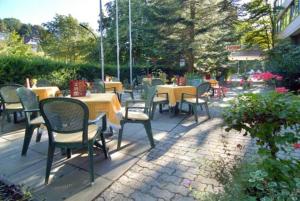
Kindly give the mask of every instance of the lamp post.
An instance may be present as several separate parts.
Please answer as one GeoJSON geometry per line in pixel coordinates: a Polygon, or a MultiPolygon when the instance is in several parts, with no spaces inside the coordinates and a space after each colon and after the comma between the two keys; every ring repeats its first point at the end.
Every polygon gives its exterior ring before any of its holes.
{"type": "Polygon", "coordinates": [[[129,58],[130,56],[129,60],[130,74],[130,82],[131,86],[133,84],[132,81],[132,35],[131,31],[132,33],[131,27],[132,29],[131,24],[131,0],[128,1],[129,11],[129,58]]]}
{"type": "MultiPolygon", "coordinates": [[[[98,40],[96,35],[86,26],[84,24],[80,23],[79,25],[90,33],[91,33],[95,40],[96,41],[98,40]]],[[[99,45],[99,60],[100,68],[103,69],[103,67],[105,65],[102,65],[102,56],[100,51],[101,47],[100,42],[99,45]]],[[[102,71],[102,80],[104,80],[103,71],[103,70],[102,71]]]]}
{"type": "Polygon", "coordinates": [[[120,81],[120,70],[119,55],[120,50],[119,45],[119,30],[118,15],[119,12],[118,7],[118,0],[115,0],[116,12],[116,35],[117,51],[117,76],[120,81]]]}

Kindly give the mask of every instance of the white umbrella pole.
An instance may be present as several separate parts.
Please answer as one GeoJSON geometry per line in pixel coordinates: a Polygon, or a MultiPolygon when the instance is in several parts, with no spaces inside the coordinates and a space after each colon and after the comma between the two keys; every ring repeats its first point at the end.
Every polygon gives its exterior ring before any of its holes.
{"type": "Polygon", "coordinates": [[[129,58],[130,74],[130,83],[132,86],[132,42],[131,27],[131,0],[128,1],[129,7],[129,43],[130,45],[129,50],[129,54],[130,58],[129,58]]]}
{"type": "Polygon", "coordinates": [[[100,18],[99,27],[100,31],[99,29],[100,33],[100,49],[101,61],[101,65],[102,79],[104,82],[104,58],[103,43],[103,28],[102,24],[103,26],[102,15],[102,0],[100,0],[100,12],[99,16],[100,18]]]}
{"type": "Polygon", "coordinates": [[[117,51],[117,76],[120,81],[120,70],[119,55],[119,31],[118,16],[118,11],[119,13],[118,6],[118,0],[115,0],[116,12],[116,35],[117,51]]]}

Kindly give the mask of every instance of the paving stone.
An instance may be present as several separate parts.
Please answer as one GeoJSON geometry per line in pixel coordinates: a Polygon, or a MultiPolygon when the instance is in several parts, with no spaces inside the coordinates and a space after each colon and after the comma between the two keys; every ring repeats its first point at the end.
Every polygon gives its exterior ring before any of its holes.
{"type": "Polygon", "coordinates": [[[151,195],[143,193],[139,191],[135,191],[131,196],[131,198],[132,198],[137,201],[142,201],[140,200],[147,201],[157,201],[158,199],[154,197],[151,196],[151,195]]]}
{"type": "Polygon", "coordinates": [[[195,199],[193,197],[183,196],[179,194],[176,194],[174,198],[172,198],[172,201],[195,201],[195,199]]]}
{"type": "Polygon", "coordinates": [[[155,186],[150,190],[150,194],[154,195],[156,197],[163,198],[161,199],[167,200],[171,200],[171,198],[176,194],[169,192],[170,191],[160,189],[155,186]]]}

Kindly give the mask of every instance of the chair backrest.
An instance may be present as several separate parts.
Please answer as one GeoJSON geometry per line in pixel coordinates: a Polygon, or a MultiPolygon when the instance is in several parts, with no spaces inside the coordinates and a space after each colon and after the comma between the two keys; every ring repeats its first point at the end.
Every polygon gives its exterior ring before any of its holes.
{"type": "Polygon", "coordinates": [[[111,77],[111,80],[114,81],[118,81],[120,80],[116,77],[111,77]]]}
{"type": "Polygon", "coordinates": [[[24,87],[21,87],[17,89],[17,93],[20,99],[22,105],[25,110],[39,109],[39,105],[38,98],[34,92],[24,87]]]}
{"type": "Polygon", "coordinates": [[[86,105],[82,101],[70,98],[48,98],[40,101],[40,106],[41,114],[45,121],[48,130],[49,136],[49,142],[54,140],[53,132],[61,133],[62,134],[71,135],[70,133],[78,132],[83,131],[83,143],[87,142],[88,125],[89,111],[86,105]]]}
{"type": "Polygon", "coordinates": [[[4,103],[20,103],[20,100],[18,95],[17,94],[16,90],[21,87],[24,87],[21,85],[15,84],[11,84],[9,85],[2,85],[0,88],[0,94],[1,98],[4,103]]]}
{"type": "Polygon", "coordinates": [[[156,86],[147,86],[145,89],[145,107],[149,109],[147,111],[146,109],[145,113],[149,113],[151,111],[149,110],[151,108],[153,101],[154,98],[156,93],[156,86]]]}
{"type": "Polygon", "coordinates": [[[201,83],[197,88],[197,96],[200,97],[201,96],[210,90],[210,83],[208,82],[203,82],[205,83],[201,83]]]}
{"type": "Polygon", "coordinates": [[[152,86],[163,85],[164,85],[164,83],[161,79],[157,78],[153,78],[155,79],[152,79],[151,84],[152,86]]]}
{"type": "Polygon", "coordinates": [[[48,80],[42,79],[38,80],[37,81],[36,86],[39,87],[44,87],[51,86],[51,84],[48,80]]]}
{"type": "Polygon", "coordinates": [[[126,78],[123,82],[123,85],[125,89],[133,89],[134,88],[135,80],[133,80],[132,86],[126,78]]]}
{"type": "Polygon", "coordinates": [[[94,79],[93,85],[93,89],[92,92],[95,93],[104,93],[106,92],[105,87],[105,83],[100,79],[94,79]]]}

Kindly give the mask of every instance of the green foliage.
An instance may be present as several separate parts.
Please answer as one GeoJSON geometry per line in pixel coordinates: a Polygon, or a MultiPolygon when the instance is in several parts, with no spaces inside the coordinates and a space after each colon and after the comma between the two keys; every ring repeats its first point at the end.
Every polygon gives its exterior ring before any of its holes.
{"type": "Polygon", "coordinates": [[[287,145],[297,142],[300,138],[299,128],[300,118],[300,97],[290,94],[281,94],[274,92],[263,94],[246,94],[238,96],[235,100],[233,100],[230,107],[224,111],[224,120],[227,127],[226,131],[229,131],[233,129],[244,133],[245,135],[250,134],[252,138],[258,139],[256,144],[260,146],[259,153],[272,154],[272,157],[276,158],[276,154],[280,149],[284,151],[287,145]]]}
{"type": "Polygon", "coordinates": [[[1,47],[0,52],[0,54],[11,55],[19,56],[23,56],[25,57],[30,56],[34,54],[32,50],[31,51],[31,46],[29,45],[24,44],[24,42],[22,38],[14,31],[11,33],[10,33],[7,40],[1,42],[0,47],[1,47]]]}
{"type": "MultiPolygon", "coordinates": [[[[27,77],[28,78],[44,78],[49,80],[52,84],[64,89],[68,88],[70,79],[86,79],[90,81],[97,78],[99,79],[101,76],[101,70],[99,64],[93,63],[67,63],[55,61],[47,59],[40,57],[34,57],[12,56],[0,55],[0,78],[1,76],[0,84],[7,83],[15,83],[24,84],[27,77]]],[[[156,71],[155,67],[147,69],[142,67],[133,67],[133,76],[135,77],[139,75],[146,75],[146,72],[156,71]]],[[[105,75],[116,76],[117,70],[115,66],[109,65],[105,65],[105,75]]],[[[121,80],[129,79],[129,67],[125,66],[121,66],[120,70],[121,76],[121,80]]],[[[166,68],[161,67],[161,72],[169,73],[174,70],[174,69],[166,68]]],[[[175,69],[176,73],[179,72],[183,69],[175,69]]]]}
{"type": "MultiPolygon", "coordinates": [[[[69,62],[80,61],[85,60],[86,57],[89,57],[89,54],[93,52],[92,49],[97,49],[96,42],[92,34],[80,26],[78,21],[70,15],[66,16],[62,15],[56,15],[53,20],[42,25],[46,28],[46,29],[41,38],[41,44],[43,49],[45,53],[53,58],[58,59],[62,61],[69,62]]],[[[100,57],[96,56],[96,61],[100,57]]]]}
{"type": "Polygon", "coordinates": [[[287,87],[290,89],[295,90],[295,91],[299,89],[300,85],[300,47],[294,44],[292,44],[290,40],[284,40],[279,42],[278,42],[274,48],[268,52],[268,59],[266,63],[266,66],[269,71],[282,75],[284,79],[282,83],[287,87]]]}

